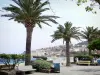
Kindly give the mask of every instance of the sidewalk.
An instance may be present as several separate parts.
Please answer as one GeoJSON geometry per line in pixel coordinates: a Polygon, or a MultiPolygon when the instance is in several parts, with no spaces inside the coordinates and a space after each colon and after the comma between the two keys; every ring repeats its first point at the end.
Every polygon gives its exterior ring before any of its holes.
{"type": "Polygon", "coordinates": [[[61,67],[60,73],[36,73],[36,72],[33,74],[30,75],[49,75],[47,74],[52,75],[100,75],[100,66],[81,66],[73,65],[70,67],[61,67]]]}

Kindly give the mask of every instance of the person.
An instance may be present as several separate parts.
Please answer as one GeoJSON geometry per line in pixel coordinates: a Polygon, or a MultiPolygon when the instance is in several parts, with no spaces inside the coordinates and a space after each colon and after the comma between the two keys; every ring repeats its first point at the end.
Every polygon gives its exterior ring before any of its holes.
{"type": "Polygon", "coordinates": [[[79,61],[77,57],[76,59],[76,63],[79,61]]]}
{"type": "Polygon", "coordinates": [[[93,59],[93,63],[96,64],[97,62],[97,58],[95,56],[93,59]]]}

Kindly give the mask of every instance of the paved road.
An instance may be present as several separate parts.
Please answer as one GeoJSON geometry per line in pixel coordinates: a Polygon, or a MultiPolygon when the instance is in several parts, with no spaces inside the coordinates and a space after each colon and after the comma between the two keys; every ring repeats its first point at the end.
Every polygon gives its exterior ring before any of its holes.
{"type": "Polygon", "coordinates": [[[33,74],[29,74],[32,75],[100,75],[100,66],[79,66],[73,65],[70,67],[61,67],[60,73],[36,73],[36,72],[33,74]]]}

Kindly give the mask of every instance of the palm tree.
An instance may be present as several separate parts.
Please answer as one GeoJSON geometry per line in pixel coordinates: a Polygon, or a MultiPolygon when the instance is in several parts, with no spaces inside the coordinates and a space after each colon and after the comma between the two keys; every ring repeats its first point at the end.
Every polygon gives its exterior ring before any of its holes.
{"type": "Polygon", "coordinates": [[[63,25],[65,26],[59,25],[57,29],[54,33],[55,34],[51,35],[53,38],[52,42],[55,42],[53,41],[60,39],[64,39],[62,40],[66,42],[66,66],[70,66],[70,56],[69,45],[72,37],[73,38],[74,38],[78,40],[80,39],[79,34],[80,36],[79,27],[72,27],[72,23],[71,22],[67,22],[63,25]]]}
{"type": "Polygon", "coordinates": [[[49,15],[43,15],[43,11],[44,12],[48,10],[50,9],[45,7],[47,6],[46,5],[50,4],[49,3],[48,1],[34,0],[12,0],[16,5],[9,4],[11,5],[7,7],[2,8],[5,10],[10,12],[10,13],[2,15],[2,16],[6,17],[10,17],[9,21],[10,20],[14,19],[14,21],[17,21],[19,23],[25,24],[24,25],[26,28],[27,35],[26,42],[26,52],[25,61],[25,65],[29,65],[30,64],[31,56],[31,42],[33,29],[34,29],[37,24],[41,29],[42,27],[41,23],[45,24],[49,26],[50,26],[48,22],[49,21],[54,23],[56,24],[58,23],[54,20],[59,17],[55,16],[49,15]]]}
{"type": "MultiPolygon", "coordinates": [[[[87,28],[82,31],[81,30],[81,34],[82,38],[86,39],[89,45],[93,40],[93,39],[97,38],[98,34],[97,36],[98,33],[99,35],[98,28],[94,28],[93,26],[91,27],[87,26],[89,27],[85,27],[87,28]]],[[[89,56],[91,54],[91,50],[89,50],[89,56]]]]}

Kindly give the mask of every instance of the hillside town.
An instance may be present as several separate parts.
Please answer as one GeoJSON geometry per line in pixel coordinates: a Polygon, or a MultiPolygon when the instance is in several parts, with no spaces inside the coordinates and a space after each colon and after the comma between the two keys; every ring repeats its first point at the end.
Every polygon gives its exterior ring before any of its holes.
{"type": "MultiPolygon", "coordinates": [[[[32,56],[45,56],[49,57],[54,56],[60,56],[58,57],[63,56],[67,55],[65,53],[66,48],[65,45],[60,45],[58,46],[50,47],[38,49],[36,50],[32,50],[31,55],[32,56]]],[[[70,53],[72,57],[75,53],[79,53],[83,52],[87,53],[88,51],[87,46],[87,42],[85,41],[78,43],[74,45],[70,44],[70,53]]]]}

